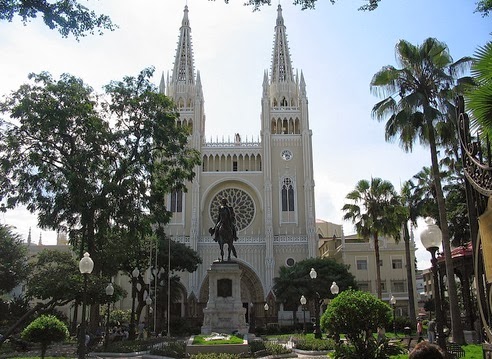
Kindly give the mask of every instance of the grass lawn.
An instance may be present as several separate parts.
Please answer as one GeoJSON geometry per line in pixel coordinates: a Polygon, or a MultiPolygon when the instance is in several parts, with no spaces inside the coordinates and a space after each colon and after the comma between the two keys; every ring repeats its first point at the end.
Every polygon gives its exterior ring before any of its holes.
{"type": "Polygon", "coordinates": [[[202,335],[199,335],[195,336],[193,341],[193,345],[211,345],[232,344],[243,344],[243,339],[236,336],[232,336],[231,335],[229,339],[220,339],[206,340],[207,336],[202,335]]]}
{"type": "MultiPolygon", "coordinates": [[[[463,348],[465,352],[465,359],[481,359],[483,358],[481,345],[471,344],[472,345],[467,345],[463,346],[463,348]]],[[[396,356],[391,356],[391,359],[408,359],[408,355],[398,355],[396,356]]]]}

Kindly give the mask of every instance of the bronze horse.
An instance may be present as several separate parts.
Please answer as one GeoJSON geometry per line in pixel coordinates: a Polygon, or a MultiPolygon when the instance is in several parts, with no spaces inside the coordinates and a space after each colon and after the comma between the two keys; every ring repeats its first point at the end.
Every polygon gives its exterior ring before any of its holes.
{"type": "Polygon", "coordinates": [[[219,243],[221,257],[221,261],[224,261],[224,244],[227,244],[228,248],[228,254],[227,261],[231,261],[231,252],[237,259],[237,253],[233,243],[235,239],[234,237],[233,224],[230,213],[229,209],[226,207],[221,207],[219,210],[219,218],[218,222],[214,228],[209,228],[209,233],[213,236],[215,241],[219,243]]]}

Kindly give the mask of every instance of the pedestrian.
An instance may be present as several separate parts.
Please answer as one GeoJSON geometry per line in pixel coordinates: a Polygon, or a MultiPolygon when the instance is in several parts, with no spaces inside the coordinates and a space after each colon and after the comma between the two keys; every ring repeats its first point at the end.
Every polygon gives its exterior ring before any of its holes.
{"type": "Polygon", "coordinates": [[[424,341],[422,341],[416,345],[409,355],[409,359],[444,359],[445,356],[441,349],[437,345],[424,341]]]}
{"type": "Polygon", "coordinates": [[[422,322],[420,318],[418,318],[417,321],[417,331],[418,343],[422,341],[423,339],[423,327],[422,322]]]}
{"type": "Polygon", "coordinates": [[[430,343],[434,343],[436,336],[436,323],[432,318],[428,323],[427,334],[428,332],[428,340],[430,343]]]}

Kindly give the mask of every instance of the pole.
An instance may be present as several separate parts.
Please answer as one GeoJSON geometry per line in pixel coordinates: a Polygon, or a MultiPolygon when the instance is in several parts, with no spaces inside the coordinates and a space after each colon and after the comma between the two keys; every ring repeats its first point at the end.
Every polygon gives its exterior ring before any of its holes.
{"type": "Polygon", "coordinates": [[[78,358],[80,359],[84,359],[85,357],[85,353],[86,349],[85,344],[86,320],[85,322],[86,310],[87,288],[87,278],[88,274],[84,272],[83,277],[84,275],[84,287],[83,296],[82,311],[81,324],[79,328],[79,333],[78,354],[79,352],[78,358]]]}
{"type": "Polygon", "coordinates": [[[393,306],[393,328],[395,337],[397,336],[396,327],[396,304],[391,305],[393,306]]]}
{"type": "Polygon", "coordinates": [[[433,292],[435,292],[434,299],[435,297],[435,303],[437,335],[438,335],[437,340],[438,344],[445,353],[447,358],[447,354],[446,341],[444,335],[443,328],[444,320],[443,322],[442,306],[440,293],[439,286],[439,281],[437,269],[437,261],[436,254],[437,248],[436,247],[428,249],[431,254],[431,260],[433,276],[434,284],[434,288],[433,292]]]}
{"type": "Polygon", "coordinates": [[[169,339],[170,335],[170,310],[171,290],[170,286],[171,280],[170,270],[171,262],[171,239],[169,236],[168,245],[168,286],[167,315],[167,336],[169,339]]]}
{"type": "Polygon", "coordinates": [[[305,305],[303,305],[303,334],[306,334],[306,325],[305,310],[305,308],[306,310],[305,305]]]}
{"type": "Polygon", "coordinates": [[[132,276],[132,305],[130,323],[130,330],[129,337],[130,341],[135,339],[135,309],[136,289],[136,278],[132,276]]]}
{"type": "Polygon", "coordinates": [[[109,339],[109,331],[110,313],[110,306],[111,302],[109,301],[108,300],[107,313],[106,327],[105,334],[105,348],[106,350],[108,345],[109,339]]]}
{"type": "Polygon", "coordinates": [[[322,338],[320,327],[319,313],[320,309],[320,305],[319,300],[320,302],[320,297],[318,292],[316,292],[315,303],[315,326],[316,324],[315,333],[315,338],[320,339],[322,338]]]}

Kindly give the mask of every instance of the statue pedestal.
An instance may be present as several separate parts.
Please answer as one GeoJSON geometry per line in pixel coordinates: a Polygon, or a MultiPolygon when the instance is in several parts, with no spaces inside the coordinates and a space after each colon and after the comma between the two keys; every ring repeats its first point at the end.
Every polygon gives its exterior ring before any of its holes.
{"type": "Polygon", "coordinates": [[[229,334],[236,333],[246,334],[248,330],[245,317],[246,310],[243,306],[241,299],[240,277],[242,272],[237,263],[233,262],[214,262],[208,271],[209,281],[209,296],[207,306],[204,310],[204,321],[201,330],[201,334],[209,334],[213,332],[229,334]]]}

